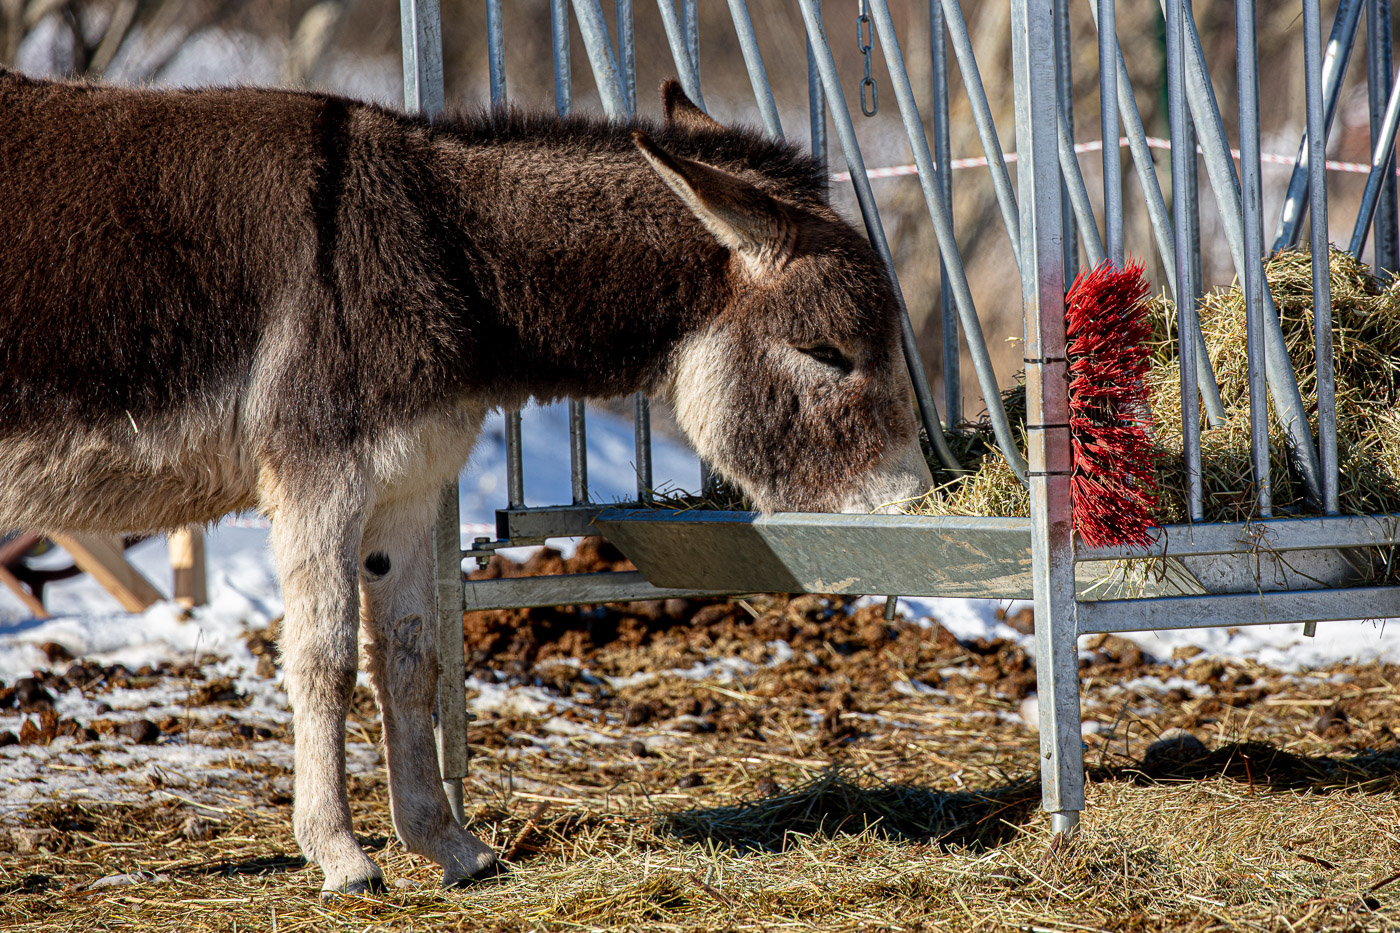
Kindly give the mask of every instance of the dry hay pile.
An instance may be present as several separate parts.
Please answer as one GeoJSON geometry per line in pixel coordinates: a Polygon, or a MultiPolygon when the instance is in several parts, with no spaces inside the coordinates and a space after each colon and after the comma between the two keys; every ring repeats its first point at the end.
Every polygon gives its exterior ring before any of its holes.
{"type": "MultiPolygon", "coordinates": [[[[1344,513],[1361,514],[1400,511],[1400,278],[1382,288],[1366,266],[1347,253],[1334,249],[1330,257],[1341,506],[1344,513]]],[[[1202,464],[1205,518],[1210,521],[1241,521],[1256,516],[1256,489],[1251,468],[1249,407],[1244,298],[1238,286],[1206,294],[1200,305],[1201,324],[1227,416],[1224,424],[1208,427],[1202,410],[1202,464]]],[[[1174,303],[1162,296],[1149,305],[1154,324],[1151,368],[1147,378],[1159,457],[1157,520],[1163,523],[1187,521],[1186,478],[1182,453],[1181,401],[1174,303]]],[[[996,448],[986,421],[950,432],[950,443],[972,475],[947,481],[908,509],[919,514],[1028,516],[1028,495],[996,448]]],[[[1316,368],[1314,359],[1311,258],[1307,250],[1282,251],[1266,263],[1266,271],[1312,430],[1316,434],[1316,368]]],[[[1272,495],[1277,512],[1290,514],[1320,514],[1317,504],[1307,500],[1280,424],[1270,410],[1269,425],[1272,495]]],[[[1024,444],[1025,388],[1019,385],[1003,394],[1006,409],[1024,444]]]]}

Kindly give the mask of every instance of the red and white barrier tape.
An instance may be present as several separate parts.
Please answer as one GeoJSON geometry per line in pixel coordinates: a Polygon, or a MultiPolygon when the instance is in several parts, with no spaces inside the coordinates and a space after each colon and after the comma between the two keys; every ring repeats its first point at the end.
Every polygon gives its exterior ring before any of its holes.
{"type": "MultiPolygon", "coordinates": [[[[917,169],[913,164],[867,169],[867,178],[880,179],[917,175],[917,169]]],[[[1370,174],[1370,165],[1366,163],[1346,162],[1328,160],[1325,167],[1330,171],[1347,173],[1370,174]]],[[[989,164],[985,157],[950,159],[949,166],[950,170],[985,167],[989,164]]],[[[1260,163],[1292,167],[1295,163],[1294,157],[1263,152],[1260,163]]],[[[1076,153],[1080,154],[1102,151],[1103,145],[1101,139],[1077,144],[1074,148],[1076,153]]],[[[1172,148],[1169,140],[1146,136],[1147,147],[1168,151],[1172,148]]],[[[843,182],[851,180],[850,172],[841,172],[831,175],[832,181],[843,182]]],[[[1017,153],[1004,153],[1005,162],[1012,163],[1017,160],[1017,153]]],[[[1127,137],[1120,137],[1119,148],[1127,147],[1129,143],[1127,137]]],[[[1231,153],[1237,161],[1240,157],[1240,151],[1232,148],[1231,153]]]]}

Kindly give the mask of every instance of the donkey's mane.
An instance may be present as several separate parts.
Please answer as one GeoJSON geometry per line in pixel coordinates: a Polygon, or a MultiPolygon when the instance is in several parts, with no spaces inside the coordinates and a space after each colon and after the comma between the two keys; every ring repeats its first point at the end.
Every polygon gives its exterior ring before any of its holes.
{"type": "Polygon", "coordinates": [[[559,115],[512,106],[464,109],[449,113],[435,128],[469,144],[502,143],[531,144],[563,150],[636,152],[630,133],[639,128],[666,151],[734,171],[751,171],[777,184],[792,196],[827,203],[827,176],[815,159],[798,146],[769,138],[760,131],[747,126],[707,128],[693,128],[674,123],[664,124],[643,117],[623,122],[587,114],[559,115]]]}

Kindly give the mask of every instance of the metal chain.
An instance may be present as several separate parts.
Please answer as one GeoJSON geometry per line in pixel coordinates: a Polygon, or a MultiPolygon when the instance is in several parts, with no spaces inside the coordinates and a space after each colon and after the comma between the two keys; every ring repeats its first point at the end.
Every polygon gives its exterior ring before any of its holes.
{"type": "Polygon", "coordinates": [[[857,41],[864,60],[864,77],[860,86],[860,101],[862,113],[869,118],[878,114],[878,88],[871,74],[872,68],[873,29],[869,11],[868,0],[860,0],[857,24],[857,41]],[[869,102],[867,105],[867,90],[869,94],[869,102]]]}

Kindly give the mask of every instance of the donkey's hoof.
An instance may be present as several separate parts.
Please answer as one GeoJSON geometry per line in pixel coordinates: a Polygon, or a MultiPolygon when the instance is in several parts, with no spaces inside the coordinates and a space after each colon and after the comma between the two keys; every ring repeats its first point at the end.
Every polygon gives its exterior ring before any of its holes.
{"type": "Polygon", "coordinates": [[[332,900],[344,896],[351,896],[370,895],[382,893],[386,887],[382,877],[375,876],[363,879],[348,880],[338,887],[322,889],[320,895],[323,900],[332,900]]]}
{"type": "Polygon", "coordinates": [[[490,863],[466,875],[445,871],[442,885],[443,889],[460,889],[469,887],[479,883],[492,882],[502,880],[510,873],[510,869],[501,861],[493,858],[490,863]]]}

